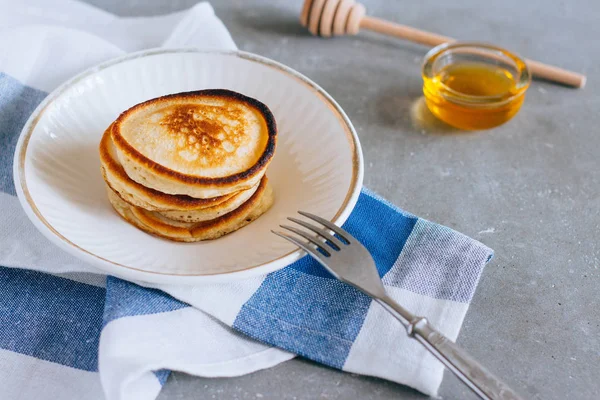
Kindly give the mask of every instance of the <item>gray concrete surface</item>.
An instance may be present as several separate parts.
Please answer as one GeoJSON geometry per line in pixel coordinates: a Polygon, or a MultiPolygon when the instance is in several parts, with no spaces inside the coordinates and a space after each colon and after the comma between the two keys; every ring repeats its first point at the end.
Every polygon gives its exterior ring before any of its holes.
{"type": "MultiPolygon", "coordinates": [[[[322,40],[308,36],[296,21],[302,1],[235,0],[212,3],[240,48],[278,60],[302,72],[323,86],[344,108],[358,129],[366,161],[365,185],[407,210],[470,235],[494,248],[497,255],[485,271],[457,342],[530,399],[600,399],[600,112],[598,77],[600,73],[600,1],[498,0],[365,1],[370,14],[463,39],[494,42],[535,59],[588,73],[588,86],[581,91],[534,81],[522,111],[512,122],[488,132],[458,133],[433,120],[432,116],[418,107],[421,90],[419,67],[425,48],[367,33],[359,37],[322,40]]],[[[419,399],[425,397],[405,387],[384,381],[341,373],[303,360],[293,360],[271,369],[235,379],[203,379],[173,373],[159,399],[419,399]]],[[[93,4],[122,16],[152,15],[183,9],[194,4],[196,0],[89,0],[93,4]]],[[[439,394],[444,400],[473,398],[454,377],[447,373],[439,394]]]]}

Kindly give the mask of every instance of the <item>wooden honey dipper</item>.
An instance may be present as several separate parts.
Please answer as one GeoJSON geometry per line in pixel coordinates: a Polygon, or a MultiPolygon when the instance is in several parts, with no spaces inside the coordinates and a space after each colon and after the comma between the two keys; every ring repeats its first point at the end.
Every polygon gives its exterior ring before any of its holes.
{"type": "MultiPolygon", "coordinates": [[[[349,34],[356,35],[361,28],[400,38],[413,42],[433,47],[444,43],[456,41],[455,39],[377,18],[366,16],[366,10],[363,5],[352,0],[305,0],[300,18],[301,24],[309,29],[312,34],[325,37],[349,34]]],[[[536,77],[574,87],[581,88],[585,85],[586,79],[584,75],[557,67],[526,59],[530,71],[536,77]]]]}

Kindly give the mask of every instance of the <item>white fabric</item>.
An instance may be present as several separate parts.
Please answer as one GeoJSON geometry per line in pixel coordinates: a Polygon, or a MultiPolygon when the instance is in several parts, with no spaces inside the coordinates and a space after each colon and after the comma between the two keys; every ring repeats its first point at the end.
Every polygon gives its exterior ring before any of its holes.
{"type": "Polygon", "coordinates": [[[233,324],[241,308],[260,286],[263,281],[263,277],[249,278],[243,281],[221,284],[215,284],[199,286],[190,286],[186,287],[167,285],[155,286],[176,298],[210,314],[216,318],[230,326],[233,324]],[[222,299],[227,299],[225,303],[222,299]]]}
{"type": "MultiPolygon", "coordinates": [[[[374,363],[379,363],[378,371],[389,371],[388,375],[380,376],[395,381],[411,382],[414,388],[425,393],[430,393],[432,387],[438,387],[441,383],[443,376],[443,370],[431,354],[421,345],[407,336],[404,327],[394,320],[387,318],[387,312],[377,302],[372,302],[361,330],[354,342],[344,366],[344,370],[360,374],[368,375],[372,374],[374,363]],[[374,356],[380,348],[386,348],[391,354],[383,360],[374,356]],[[426,366],[435,366],[430,369],[426,366]]],[[[447,300],[435,299],[395,287],[386,286],[386,290],[389,296],[398,301],[406,308],[417,315],[425,315],[431,320],[435,320],[437,329],[443,332],[452,340],[456,340],[461,325],[469,305],[465,303],[460,303],[447,300]]]]}
{"type": "MultiPolygon", "coordinates": [[[[53,273],[80,272],[88,272],[99,273],[94,268],[54,246],[34,227],[20,206],[18,198],[0,191],[0,204],[2,204],[2,212],[0,212],[0,226],[8,229],[0,229],[0,265],[17,268],[30,269],[53,273]]],[[[2,66],[0,62],[0,71],[2,66]]]]}
{"type": "Polygon", "coordinates": [[[242,375],[273,366],[294,356],[246,339],[242,336],[231,332],[230,328],[194,308],[189,307],[166,313],[136,316],[118,319],[108,324],[102,333],[100,347],[100,369],[103,386],[109,399],[150,399],[156,396],[160,387],[151,372],[163,368],[181,371],[204,377],[224,377],[242,375]]]}
{"type": "Polygon", "coordinates": [[[73,399],[100,400],[104,399],[103,393],[97,373],[90,372],[64,366],[40,359],[6,350],[0,349],[0,377],[3,381],[0,385],[0,398],[8,400],[53,399],[73,399]]]}

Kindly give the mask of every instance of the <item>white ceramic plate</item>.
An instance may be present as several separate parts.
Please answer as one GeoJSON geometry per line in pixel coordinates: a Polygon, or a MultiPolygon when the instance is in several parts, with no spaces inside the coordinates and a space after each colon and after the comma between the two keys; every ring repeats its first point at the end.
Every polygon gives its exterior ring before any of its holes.
{"type": "Polygon", "coordinates": [[[40,231],[62,248],[110,274],[128,279],[156,283],[192,284],[210,281],[224,281],[264,274],[288,265],[300,257],[301,251],[269,232],[298,210],[304,210],[323,216],[339,225],[345,221],[356,202],[362,185],[363,161],[358,138],[349,120],[337,103],[317,85],[297,72],[274,61],[244,52],[205,52],[193,49],[179,50],[159,49],[129,55],[88,70],[58,88],[36,109],[23,129],[15,152],[14,177],[19,198],[29,217],[40,231]],[[142,101],[168,94],[206,88],[222,88],[234,90],[264,102],[274,113],[278,127],[278,144],[274,159],[267,172],[276,196],[275,204],[265,215],[241,230],[216,240],[190,244],[170,242],[147,234],[124,222],[112,209],[107,199],[100,171],[98,144],[104,130],[121,112],[142,101]]]}

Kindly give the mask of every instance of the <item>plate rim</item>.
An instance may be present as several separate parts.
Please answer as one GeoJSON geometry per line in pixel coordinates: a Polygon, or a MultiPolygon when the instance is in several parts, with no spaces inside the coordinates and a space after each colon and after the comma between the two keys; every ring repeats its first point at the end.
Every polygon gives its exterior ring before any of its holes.
{"type": "Polygon", "coordinates": [[[75,257],[88,263],[103,272],[130,280],[148,283],[168,283],[189,284],[223,282],[263,275],[280,269],[296,261],[304,255],[304,251],[297,249],[269,261],[233,272],[206,274],[178,274],[149,271],[112,261],[79,246],[58,232],[44,217],[37,207],[29,192],[25,175],[25,164],[29,142],[37,124],[47,108],[69,89],[85,79],[107,68],[136,59],[163,54],[184,54],[188,53],[231,56],[258,63],[284,73],[300,82],[323,101],[335,115],[345,131],[352,154],[352,175],[349,189],[343,202],[331,221],[337,225],[344,224],[357,202],[362,186],[364,174],[364,161],[359,139],[355,129],[345,112],[329,94],[312,80],[295,70],[274,60],[253,53],[237,50],[204,50],[192,47],[167,49],[161,48],[144,50],[124,55],[104,62],[85,70],[57,87],[40,103],[29,117],[19,135],[13,159],[13,178],[18,199],[26,214],[38,230],[52,242],[75,257]]]}

